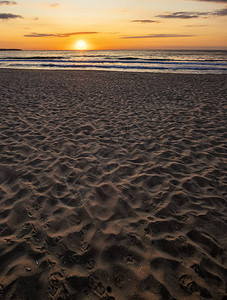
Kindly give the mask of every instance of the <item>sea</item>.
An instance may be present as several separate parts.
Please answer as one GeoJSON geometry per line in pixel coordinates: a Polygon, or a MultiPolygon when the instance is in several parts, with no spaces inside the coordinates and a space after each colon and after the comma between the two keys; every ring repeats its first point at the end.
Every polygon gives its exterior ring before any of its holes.
{"type": "Polygon", "coordinates": [[[147,72],[176,73],[199,74],[227,74],[227,50],[153,50],[109,50],[63,51],[30,51],[26,50],[20,51],[0,51],[0,68],[27,69],[35,69],[58,70],[64,69],[69,70],[105,70],[114,71],[147,72]]]}

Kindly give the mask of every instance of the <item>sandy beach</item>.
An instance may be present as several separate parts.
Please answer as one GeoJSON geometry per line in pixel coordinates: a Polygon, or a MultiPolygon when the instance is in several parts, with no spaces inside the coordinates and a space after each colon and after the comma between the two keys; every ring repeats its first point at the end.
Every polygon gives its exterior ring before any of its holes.
{"type": "Polygon", "coordinates": [[[226,257],[227,239],[226,209],[227,205],[227,142],[226,121],[227,75],[200,75],[87,71],[49,71],[0,69],[0,299],[35,300],[99,300],[150,300],[227,299],[226,287],[227,269],[226,257]]]}

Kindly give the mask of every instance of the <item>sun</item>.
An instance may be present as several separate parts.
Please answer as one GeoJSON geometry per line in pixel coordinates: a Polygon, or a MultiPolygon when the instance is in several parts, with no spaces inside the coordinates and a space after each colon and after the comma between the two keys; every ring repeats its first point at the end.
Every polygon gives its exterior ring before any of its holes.
{"type": "Polygon", "coordinates": [[[78,50],[86,50],[87,48],[87,43],[83,40],[78,40],[75,44],[75,49],[78,50]]]}

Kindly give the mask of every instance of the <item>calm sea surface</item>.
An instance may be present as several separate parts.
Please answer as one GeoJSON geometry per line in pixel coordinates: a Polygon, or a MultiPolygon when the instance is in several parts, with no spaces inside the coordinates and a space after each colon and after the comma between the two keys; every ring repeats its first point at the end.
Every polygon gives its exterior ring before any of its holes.
{"type": "Polygon", "coordinates": [[[146,72],[181,73],[214,74],[227,74],[227,51],[214,51],[186,50],[138,50],[122,51],[118,50],[98,51],[91,51],[0,51],[0,68],[47,69],[65,69],[74,70],[78,69],[99,70],[146,72]]]}

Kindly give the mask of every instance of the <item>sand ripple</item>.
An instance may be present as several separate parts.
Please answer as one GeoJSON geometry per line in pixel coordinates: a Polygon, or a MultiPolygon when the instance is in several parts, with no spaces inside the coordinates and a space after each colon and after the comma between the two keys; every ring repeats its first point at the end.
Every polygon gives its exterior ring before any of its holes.
{"type": "Polygon", "coordinates": [[[226,76],[119,73],[115,72],[65,72],[1,70],[0,166],[0,299],[101,299],[105,300],[186,299],[225,299],[226,261],[226,198],[227,194],[226,163],[226,76]]]}

